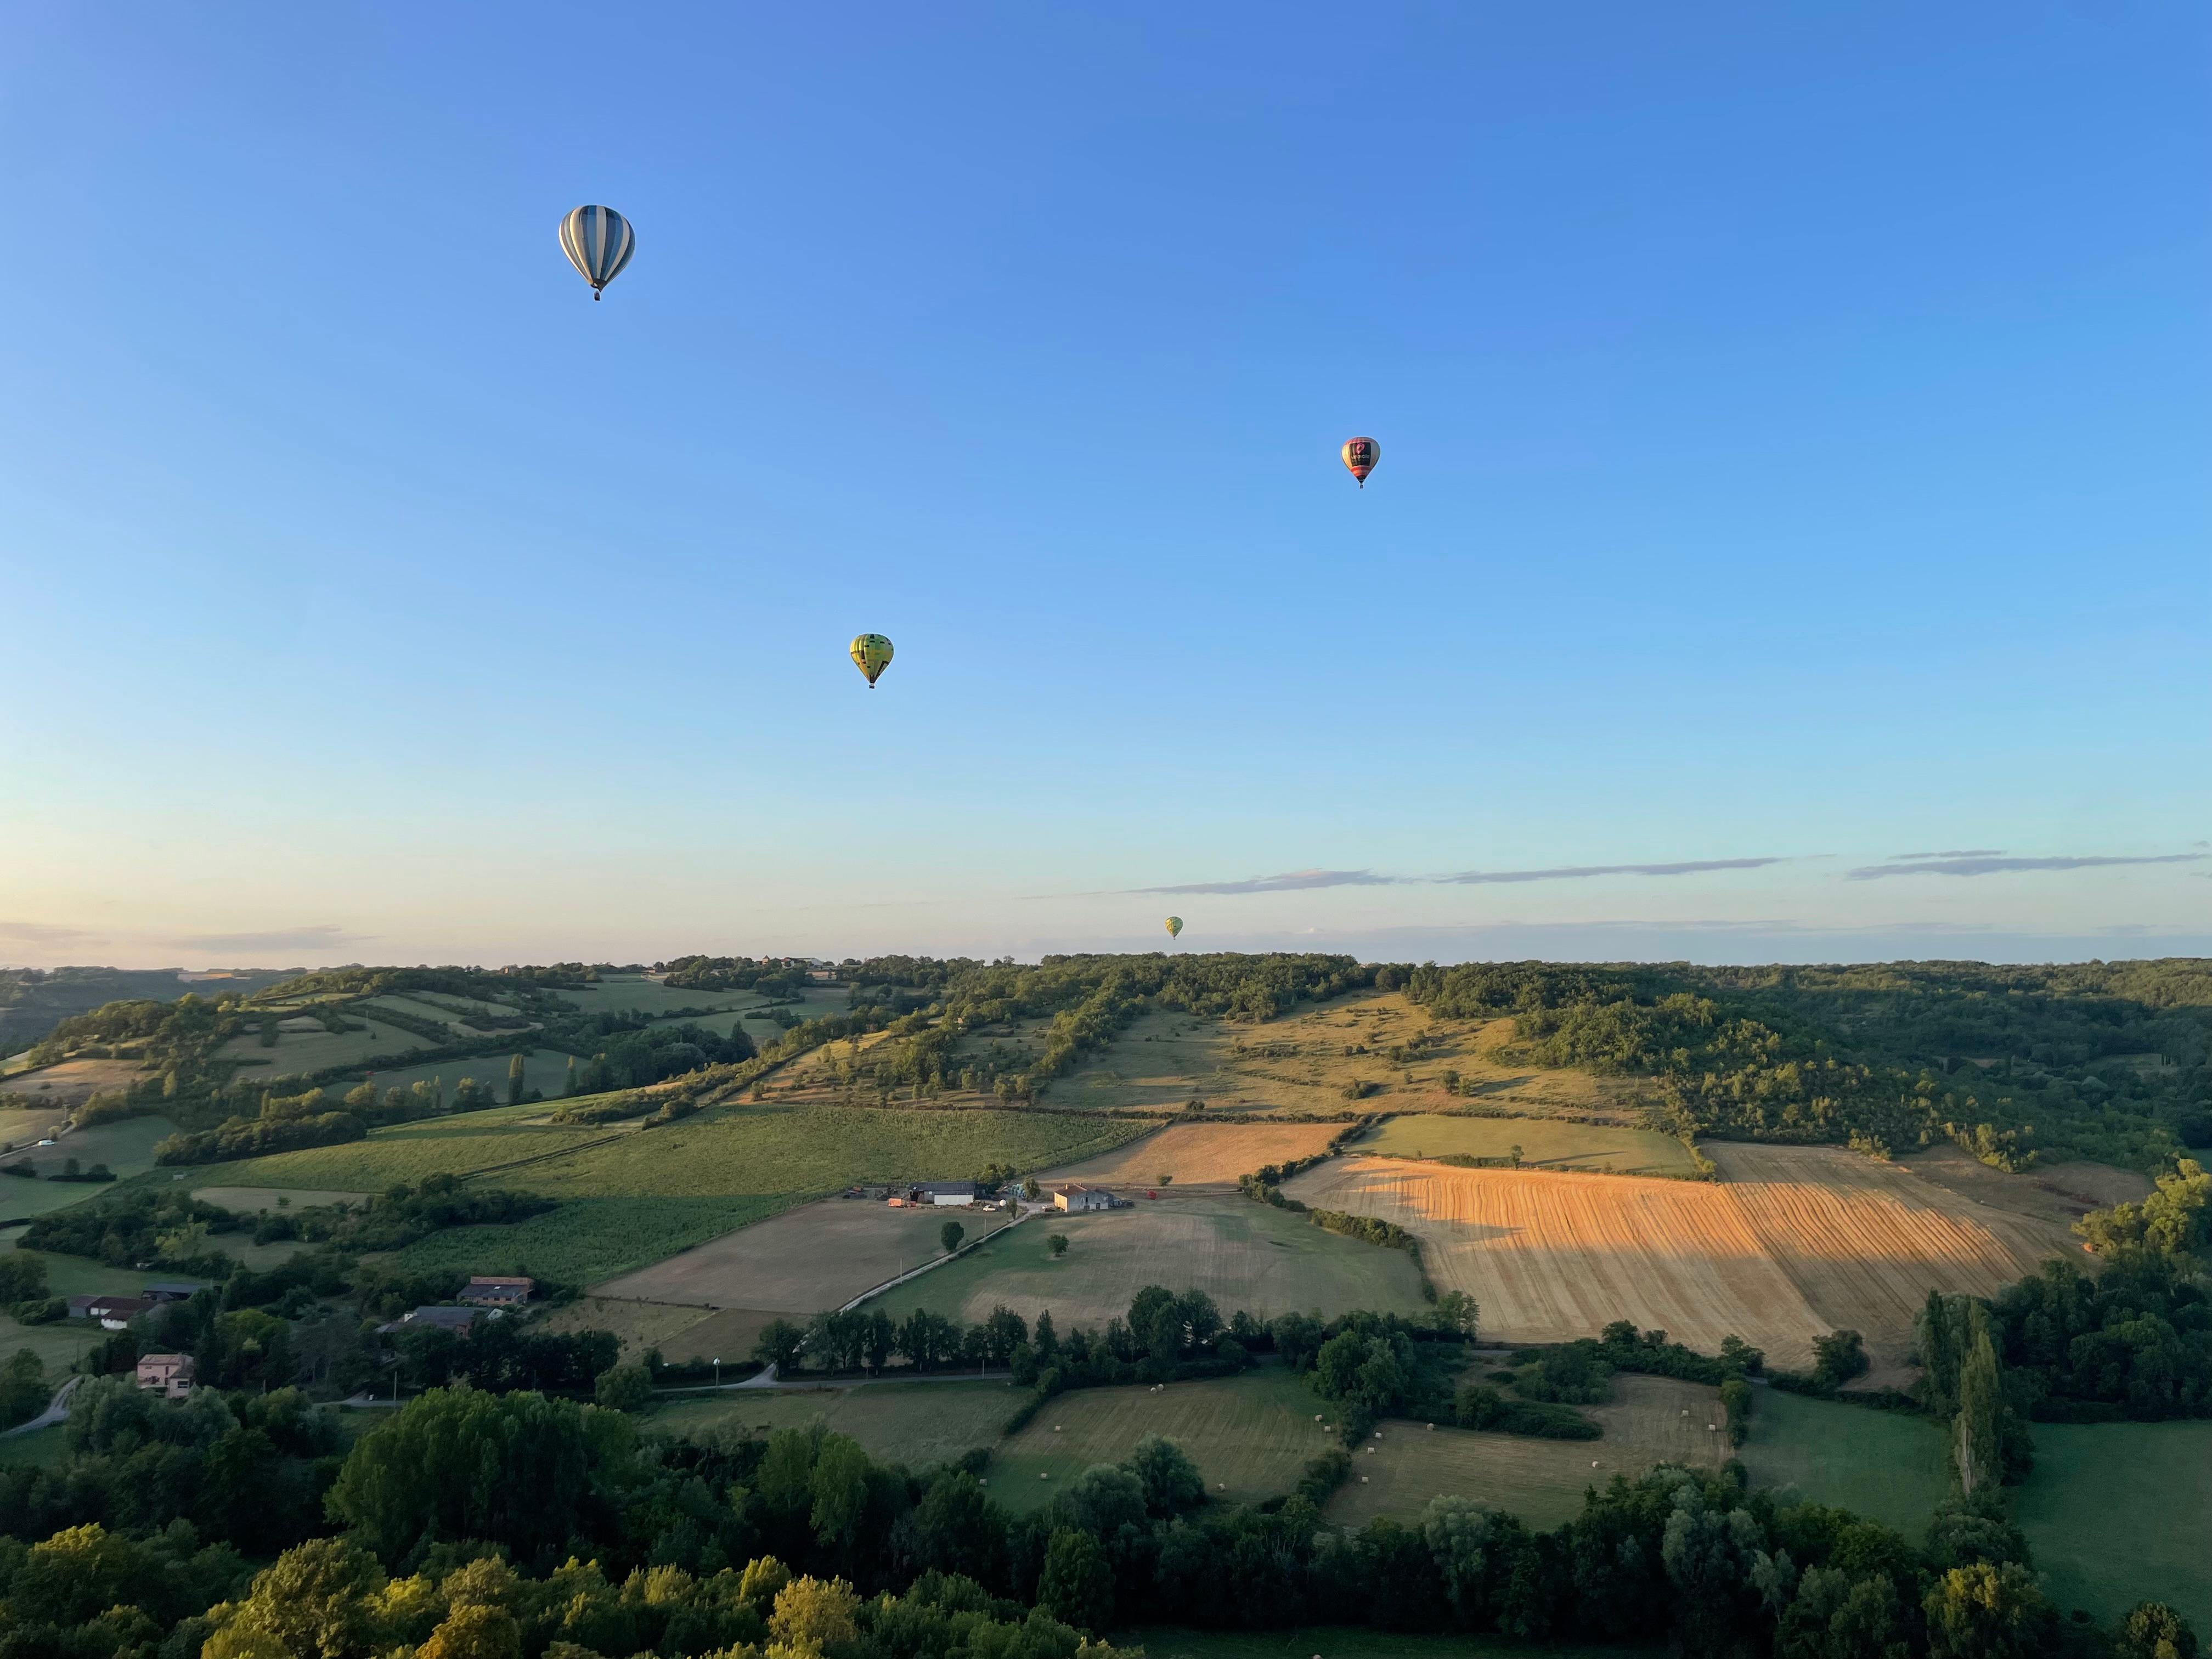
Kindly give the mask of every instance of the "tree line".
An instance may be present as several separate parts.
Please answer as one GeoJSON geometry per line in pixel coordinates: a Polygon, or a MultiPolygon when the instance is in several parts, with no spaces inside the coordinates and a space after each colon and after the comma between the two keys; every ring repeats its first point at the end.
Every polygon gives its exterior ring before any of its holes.
{"type": "Polygon", "coordinates": [[[293,1395],[204,1396],[173,1408],[111,1384],[94,1392],[59,1469],[0,1469],[0,1582],[13,1652],[91,1659],[576,1659],[652,1651],[667,1659],[1105,1659],[1113,1632],[1156,1623],[1240,1632],[1322,1626],[1667,1645],[1689,1659],[1770,1653],[1778,1658],[2131,1659],[2195,1653],[2195,1638],[2172,1609],[2144,1603],[2109,1632],[2063,1619],[2037,1588],[2026,1542],[1989,1506],[1954,1499],[1918,1540],[1844,1511],[1747,1490],[1741,1477],[1663,1467],[1590,1490],[1574,1519],[1542,1530],[1463,1497],[1437,1498],[1414,1519],[1335,1528],[1303,1492],[1252,1507],[1215,1503],[1184,1449],[1156,1436],[1066,1484],[1045,1507],[1016,1517],[994,1500],[981,1457],[920,1471],[884,1464],[823,1426],[691,1442],[649,1439],[624,1415],[537,1394],[432,1389],[339,1455],[327,1415],[293,1395]]]}

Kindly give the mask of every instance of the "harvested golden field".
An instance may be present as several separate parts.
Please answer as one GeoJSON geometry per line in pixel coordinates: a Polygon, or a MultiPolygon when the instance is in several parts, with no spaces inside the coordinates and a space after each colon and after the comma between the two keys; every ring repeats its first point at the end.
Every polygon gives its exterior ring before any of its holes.
{"type": "Polygon", "coordinates": [[[1712,1144],[1706,1148],[1724,1177],[1717,1190],[1735,1202],[1757,1238],[1824,1322],[1861,1330],[1879,1362],[1900,1363],[1910,1354],[1912,1318],[1930,1288],[1990,1296],[2053,1255],[2078,1252],[2078,1243],[2060,1226],[1973,1201],[1895,1167],[1834,1148],[1712,1144]]]}
{"type": "Polygon", "coordinates": [[[1967,1200],[1899,1170],[1831,1148],[1710,1146],[1725,1178],[1708,1183],[1565,1173],[1462,1169],[1395,1159],[1337,1160],[1295,1180],[1287,1190],[1306,1201],[1399,1222],[1424,1238],[1428,1270],[1440,1288],[1467,1291],[1480,1304],[1483,1332],[1507,1341],[1554,1341],[1583,1336],[1623,1317],[1709,1352],[1732,1333],[1765,1348],[1778,1366],[1808,1364],[1813,1337],[1843,1325],[1861,1330],[1879,1363],[1899,1364],[1909,1350],[1911,1321],[1929,1288],[1988,1293],[2068,1244],[2061,1229],[1967,1200]]]}
{"type": "Polygon", "coordinates": [[[1510,1342],[1559,1341],[1595,1334],[1611,1321],[1626,1318],[1709,1352],[1732,1333],[1763,1346],[1780,1365],[1807,1363],[1811,1340],[1826,1330],[1719,1185],[1654,1178],[1467,1169],[1392,1158],[1335,1160],[1288,1183],[1285,1191],[1306,1202],[1397,1221],[1423,1238],[1427,1268],[1439,1289],[1466,1291],[1479,1303],[1483,1334],[1510,1342]]]}
{"type": "Polygon", "coordinates": [[[2075,1162],[2038,1166],[2026,1174],[2014,1175],[1989,1167],[1955,1146],[1945,1146],[1899,1158],[1898,1165],[1922,1179],[1982,1204],[2065,1227],[2087,1212],[2126,1201],[2138,1201],[2153,1189],[2150,1180],[2138,1172],[2098,1163],[2075,1162]]]}
{"type": "Polygon", "coordinates": [[[1607,1486],[1616,1474],[1634,1478],[1662,1461],[1717,1470],[1730,1455],[1726,1436],[1707,1425],[1725,1425],[1714,1389],[1656,1377],[1617,1376],[1611,1403],[1581,1409],[1604,1426],[1602,1439],[1567,1443],[1390,1420],[1354,1459],[1353,1474],[1326,1507],[1328,1521],[1356,1527],[1378,1516],[1414,1521],[1431,1498],[1446,1494],[1466,1496],[1520,1516],[1534,1527],[1550,1528],[1580,1513],[1587,1487],[1607,1486]]]}
{"type": "Polygon", "coordinates": [[[1242,1124],[1176,1124],[1108,1153],[1054,1170],[1048,1180],[1071,1180],[1126,1187],[1154,1188],[1165,1185],[1235,1184],[1237,1177],[1257,1169],[1321,1153],[1343,1124],[1263,1121],[1242,1124]]]}
{"type": "Polygon", "coordinates": [[[939,1235],[946,1220],[959,1221],[971,1240],[985,1237],[1010,1219],[1005,1212],[962,1208],[893,1208],[877,1201],[832,1199],[805,1205],[738,1230],[595,1287],[598,1297],[718,1309],[745,1308],[783,1312],[802,1319],[840,1307],[857,1295],[944,1254],[939,1235]]]}

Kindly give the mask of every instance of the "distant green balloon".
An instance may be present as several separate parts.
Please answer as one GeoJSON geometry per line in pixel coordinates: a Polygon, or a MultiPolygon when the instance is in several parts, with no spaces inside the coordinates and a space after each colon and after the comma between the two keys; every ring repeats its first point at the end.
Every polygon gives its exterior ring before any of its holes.
{"type": "Polygon", "coordinates": [[[1171,939],[1178,937],[1184,926],[1182,917],[1171,915],[1166,918],[1164,924],[1167,932],[1171,939]]]}

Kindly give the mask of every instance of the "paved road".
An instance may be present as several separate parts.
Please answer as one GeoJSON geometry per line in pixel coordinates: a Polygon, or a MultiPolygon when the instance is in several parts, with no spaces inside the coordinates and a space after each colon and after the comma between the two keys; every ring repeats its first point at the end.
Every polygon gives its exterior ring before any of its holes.
{"type": "Polygon", "coordinates": [[[0,1434],[0,1437],[13,1435],[27,1434],[66,1420],[69,1415],[68,1402],[70,1396],[84,1378],[81,1376],[72,1376],[63,1382],[43,1413],[33,1419],[0,1434]]]}

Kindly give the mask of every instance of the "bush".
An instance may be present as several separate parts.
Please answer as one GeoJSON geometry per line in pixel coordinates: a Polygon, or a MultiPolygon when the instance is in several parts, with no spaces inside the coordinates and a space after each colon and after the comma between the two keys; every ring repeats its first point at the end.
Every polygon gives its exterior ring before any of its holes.
{"type": "Polygon", "coordinates": [[[636,1412],[652,1402],[653,1383],[646,1366],[642,1363],[615,1366],[600,1373],[594,1388],[594,1402],[601,1407],[624,1412],[636,1412]]]}
{"type": "Polygon", "coordinates": [[[1483,1385],[1470,1385],[1462,1390],[1455,1402],[1455,1418],[1460,1426],[1536,1437],[1565,1440],[1586,1440],[1601,1437],[1600,1425],[1565,1406],[1508,1400],[1498,1389],[1483,1385]]]}
{"type": "Polygon", "coordinates": [[[1753,1392],[1747,1381],[1741,1377],[1735,1377],[1723,1383],[1720,1389],[1720,1401],[1727,1414],[1728,1432],[1731,1446],[1741,1447],[1747,1437],[1750,1417],[1753,1403],[1753,1392]]]}

